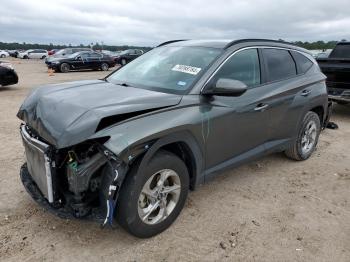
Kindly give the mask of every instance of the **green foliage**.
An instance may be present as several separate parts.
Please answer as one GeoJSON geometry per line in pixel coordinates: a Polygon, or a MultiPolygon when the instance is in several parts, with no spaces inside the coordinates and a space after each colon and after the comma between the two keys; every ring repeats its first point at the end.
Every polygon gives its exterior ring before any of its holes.
{"type": "Polygon", "coordinates": [[[325,41],[307,42],[297,41],[293,43],[299,46],[310,50],[333,49],[338,41],[333,41],[323,42],[325,41]]]}
{"type": "MultiPolygon", "coordinates": [[[[82,44],[78,45],[57,45],[52,43],[48,44],[30,44],[25,42],[21,43],[8,43],[0,42],[0,50],[17,50],[40,49],[44,49],[48,50],[55,49],[60,49],[68,47],[85,47],[89,48],[91,45],[94,50],[98,50],[102,48],[102,46],[98,42],[87,45],[82,44]]],[[[333,49],[337,42],[338,41],[330,41],[326,42],[322,41],[310,42],[295,41],[293,43],[299,46],[310,50],[321,49],[333,49]]],[[[141,49],[146,52],[153,48],[152,47],[130,46],[126,45],[120,46],[113,46],[103,44],[103,50],[117,51],[129,49],[141,49]]],[[[282,38],[278,40],[283,41],[282,38]]],[[[346,41],[345,39],[340,41],[346,41]]]]}
{"type": "MultiPolygon", "coordinates": [[[[21,43],[10,43],[0,42],[0,50],[18,50],[39,49],[43,49],[47,50],[56,49],[61,49],[69,47],[85,47],[90,49],[91,45],[94,50],[98,50],[101,49],[101,45],[98,43],[93,44],[89,45],[79,44],[81,45],[59,45],[51,43],[49,44],[30,44],[25,42],[21,43]]],[[[116,51],[130,49],[141,49],[145,52],[151,50],[149,49],[153,49],[151,47],[129,46],[128,45],[118,46],[103,45],[103,49],[105,50],[116,51]]]]}

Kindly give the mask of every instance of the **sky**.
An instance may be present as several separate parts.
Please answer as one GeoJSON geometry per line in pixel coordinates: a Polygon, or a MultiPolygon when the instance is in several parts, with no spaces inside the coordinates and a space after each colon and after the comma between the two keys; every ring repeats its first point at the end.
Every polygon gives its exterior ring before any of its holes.
{"type": "Polygon", "coordinates": [[[289,41],[339,40],[344,39],[350,40],[350,0],[308,0],[304,1],[278,0],[177,0],[57,0],[50,1],[36,0],[0,0],[0,42],[52,43],[57,44],[88,44],[97,42],[112,45],[132,45],[153,46],[165,41],[173,39],[224,39],[257,38],[282,39],[289,41]]]}

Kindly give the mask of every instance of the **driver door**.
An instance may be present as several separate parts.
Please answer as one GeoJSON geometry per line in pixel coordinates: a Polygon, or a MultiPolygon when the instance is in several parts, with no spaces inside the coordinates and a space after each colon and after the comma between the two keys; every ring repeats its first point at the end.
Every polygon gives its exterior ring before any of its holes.
{"type": "Polygon", "coordinates": [[[83,53],[81,54],[80,54],[74,58],[74,59],[71,63],[72,67],[75,69],[85,69],[87,66],[88,54],[83,53]]]}
{"type": "Polygon", "coordinates": [[[261,75],[259,55],[257,49],[246,49],[238,52],[232,56],[222,65],[209,84],[214,84],[219,78],[226,78],[240,81],[244,83],[248,86],[248,90],[239,97],[217,96],[213,96],[209,98],[207,111],[204,115],[204,121],[208,126],[208,131],[205,135],[206,139],[206,169],[209,174],[226,166],[230,166],[254,155],[262,154],[264,151],[264,144],[268,139],[268,111],[264,99],[264,86],[261,86],[261,75]]]}

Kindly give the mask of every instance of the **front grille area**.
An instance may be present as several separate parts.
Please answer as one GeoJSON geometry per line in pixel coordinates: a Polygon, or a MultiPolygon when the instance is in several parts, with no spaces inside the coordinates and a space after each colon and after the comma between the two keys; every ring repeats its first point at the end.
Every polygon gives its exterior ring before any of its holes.
{"type": "Polygon", "coordinates": [[[53,190],[51,170],[51,161],[48,154],[50,147],[49,145],[37,139],[26,125],[22,125],[20,130],[26,155],[28,171],[37,185],[41,192],[50,203],[52,203],[54,198],[53,195],[53,190]]]}

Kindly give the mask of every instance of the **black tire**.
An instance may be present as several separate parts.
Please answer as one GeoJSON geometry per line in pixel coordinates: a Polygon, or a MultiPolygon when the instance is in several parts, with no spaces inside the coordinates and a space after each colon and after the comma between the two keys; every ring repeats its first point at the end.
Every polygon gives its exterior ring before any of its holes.
{"type": "Polygon", "coordinates": [[[304,117],[304,118],[298,131],[297,139],[295,140],[285,152],[285,155],[290,158],[299,161],[308,159],[312,154],[316,148],[321,129],[321,126],[319,116],[314,112],[309,111],[304,117]],[[306,152],[303,151],[302,146],[302,141],[305,131],[312,121],[316,126],[316,134],[315,141],[310,149],[306,152]]]}
{"type": "Polygon", "coordinates": [[[5,54],[3,54],[2,53],[1,58],[5,58],[5,54]]]}
{"type": "Polygon", "coordinates": [[[41,57],[41,59],[45,59],[47,57],[45,55],[41,57]]]}
{"type": "Polygon", "coordinates": [[[109,67],[110,66],[106,63],[102,63],[100,68],[101,68],[102,71],[108,71],[109,67]]]}
{"type": "Polygon", "coordinates": [[[172,153],[163,150],[156,153],[156,154],[144,169],[140,170],[138,164],[134,165],[128,174],[120,192],[116,209],[116,217],[118,222],[126,231],[135,236],[141,238],[148,238],[160,233],[168,228],[173,223],[180,213],[185,203],[189,188],[189,176],[187,168],[183,161],[178,157],[172,153]],[[142,221],[138,212],[139,199],[141,191],[146,182],[156,173],[165,169],[170,169],[175,171],[180,179],[181,184],[179,197],[174,208],[166,218],[156,224],[150,225],[142,221]]]}
{"type": "Polygon", "coordinates": [[[67,63],[62,63],[60,66],[60,70],[62,73],[66,73],[69,72],[70,68],[69,64],[67,63]]]}
{"type": "Polygon", "coordinates": [[[122,67],[123,66],[127,64],[127,63],[126,59],[122,59],[121,62],[122,67]]]}
{"type": "Polygon", "coordinates": [[[25,59],[29,59],[29,56],[26,55],[22,58],[25,59]]]}

